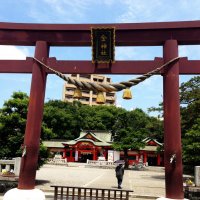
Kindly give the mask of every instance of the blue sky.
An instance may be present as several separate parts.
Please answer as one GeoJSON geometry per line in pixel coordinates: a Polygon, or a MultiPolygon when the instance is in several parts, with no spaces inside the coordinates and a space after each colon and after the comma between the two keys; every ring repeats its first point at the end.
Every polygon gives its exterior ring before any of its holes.
{"type": "MultiPolygon", "coordinates": [[[[130,23],[151,22],[174,21],[188,21],[200,19],[200,0],[110,0],[30,0],[21,0],[15,1],[13,0],[1,1],[0,12],[0,22],[36,23],[72,24],[73,23],[130,23]]],[[[141,108],[145,111],[150,107],[158,105],[162,100],[163,91],[162,90],[163,85],[161,76],[155,76],[132,88],[133,99],[128,101],[122,99],[122,92],[117,93],[117,105],[130,110],[136,108],[141,108]]],[[[31,75],[13,74],[0,74],[0,106],[1,108],[5,100],[9,99],[14,91],[21,91],[26,92],[29,96],[30,92],[31,75]]],[[[156,57],[162,57],[162,47],[118,47],[116,50],[116,60],[143,60],[145,59],[152,60],[156,57]]],[[[50,56],[65,60],[91,60],[91,48],[87,47],[81,48],[52,47],[50,51],[50,56]]],[[[34,47],[0,46],[0,59],[23,59],[27,56],[33,57],[34,53],[34,47]]],[[[46,101],[50,99],[62,99],[63,80],[53,75],[48,76],[46,91],[46,101]]],[[[179,56],[186,56],[190,59],[200,59],[200,45],[194,46],[179,46],[179,56]]],[[[117,75],[111,76],[114,83],[131,79],[137,76],[124,76],[117,75]]],[[[180,76],[180,82],[187,81],[193,76],[189,75],[187,76],[180,76]]]]}

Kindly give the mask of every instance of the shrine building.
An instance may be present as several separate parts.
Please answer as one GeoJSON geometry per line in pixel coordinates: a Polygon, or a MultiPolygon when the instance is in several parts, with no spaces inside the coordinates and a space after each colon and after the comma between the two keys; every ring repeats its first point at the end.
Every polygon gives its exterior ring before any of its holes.
{"type": "MultiPolygon", "coordinates": [[[[111,133],[107,132],[99,131],[82,131],[79,137],[73,140],[67,141],[43,141],[44,145],[48,148],[51,153],[56,154],[61,154],[63,158],[67,158],[67,162],[87,162],[87,160],[99,160],[99,158],[105,158],[106,162],[108,159],[108,152],[114,152],[112,145],[112,138],[111,133]]],[[[163,166],[163,151],[157,152],[158,147],[162,150],[163,145],[154,139],[146,138],[144,141],[147,145],[139,150],[130,149],[128,152],[128,160],[131,165],[135,163],[142,162],[147,165],[156,166],[163,166]]],[[[124,152],[120,150],[119,155],[120,159],[124,160],[124,152]]],[[[115,161],[114,158],[113,156],[113,161],[115,161]]]]}

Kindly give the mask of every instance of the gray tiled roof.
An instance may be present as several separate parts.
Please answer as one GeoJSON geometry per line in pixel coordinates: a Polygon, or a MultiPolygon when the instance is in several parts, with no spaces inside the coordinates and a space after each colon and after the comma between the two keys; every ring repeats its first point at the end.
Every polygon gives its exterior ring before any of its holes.
{"type": "Polygon", "coordinates": [[[44,146],[49,147],[62,148],[64,147],[62,143],[66,142],[66,140],[64,141],[43,141],[44,146]]]}

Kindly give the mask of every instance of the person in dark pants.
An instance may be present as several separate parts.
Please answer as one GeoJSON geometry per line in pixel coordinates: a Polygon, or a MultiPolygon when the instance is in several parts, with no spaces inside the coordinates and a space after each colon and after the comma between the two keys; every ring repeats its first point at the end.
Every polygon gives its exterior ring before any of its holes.
{"type": "Polygon", "coordinates": [[[122,189],[121,185],[123,180],[124,170],[123,164],[119,164],[115,169],[116,175],[118,182],[118,189],[122,189]]]}

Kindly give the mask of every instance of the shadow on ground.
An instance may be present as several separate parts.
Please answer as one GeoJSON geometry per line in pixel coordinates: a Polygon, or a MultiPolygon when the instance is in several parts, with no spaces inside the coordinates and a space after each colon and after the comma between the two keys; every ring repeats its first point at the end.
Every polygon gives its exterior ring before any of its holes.
{"type": "Polygon", "coordinates": [[[38,185],[42,185],[48,183],[50,183],[50,181],[46,180],[36,180],[36,187],[38,185]]]}
{"type": "Polygon", "coordinates": [[[159,176],[161,175],[157,176],[151,176],[151,178],[163,180],[165,179],[165,176],[159,176]]]}

